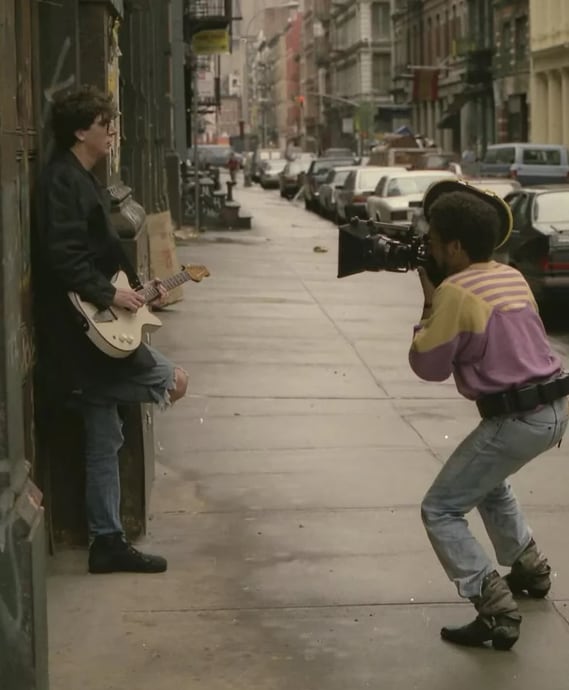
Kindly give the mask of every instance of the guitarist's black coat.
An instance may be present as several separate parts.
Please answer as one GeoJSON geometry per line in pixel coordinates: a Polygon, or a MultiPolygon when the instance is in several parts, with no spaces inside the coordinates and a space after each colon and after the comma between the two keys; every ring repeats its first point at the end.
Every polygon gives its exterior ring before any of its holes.
{"type": "Polygon", "coordinates": [[[110,197],[94,176],[82,166],[73,153],[67,151],[55,155],[43,172],[38,190],[34,233],[33,274],[40,369],[51,393],[66,395],[75,390],[86,390],[94,384],[98,385],[155,366],[155,359],[143,344],[130,357],[123,359],[111,358],[99,351],[85,335],[77,312],[71,304],[67,291],[77,292],[81,298],[102,307],[109,307],[116,291],[110,280],[120,268],[126,272],[133,287],[141,285],[121,250],[120,240],[110,221],[110,197]]]}

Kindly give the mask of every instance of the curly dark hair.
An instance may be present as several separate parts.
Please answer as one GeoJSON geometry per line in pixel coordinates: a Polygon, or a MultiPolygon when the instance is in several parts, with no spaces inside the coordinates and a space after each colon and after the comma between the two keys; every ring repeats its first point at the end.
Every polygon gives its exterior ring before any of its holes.
{"type": "Polygon", "coordinates": [[[472,262],[484,262],[490,260],[495,248],[496,239],[499,229],[499,217],[497,212],[491,204],[468,192],[457,191],[441,195],[433,204],[430,211],[430,226],[439,236],[445,244],[457,239],[472,262]]]}
{"type": "Polygon", "coordinates": [[[107,94],[96,87],[91,85],[85,85],[76,90],[59,95],[54,100],[51,116],[51,125],[57,146],[63,149],[70,149],[76,142],[75,131],[82,129],[89,129],[96,119],[101,116],[103,124],[109,124],[117,116],[118,112],[111,94],[107,94]]]}

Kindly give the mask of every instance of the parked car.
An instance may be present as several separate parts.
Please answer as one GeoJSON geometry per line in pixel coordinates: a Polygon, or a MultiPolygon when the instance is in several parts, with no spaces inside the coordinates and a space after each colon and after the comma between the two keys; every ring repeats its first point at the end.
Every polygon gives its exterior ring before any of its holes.
{"type": "Polygon", "coordinates": [[[504,198],[509,194],[522,188],[518,181],[510,179],[492,178],[467,178],[468,183],[482,190],[489,190],[501,197],[504,198]]]}
{"type": "Polygon", "coordinates": [[[319,210],[321,214],[334,220],[336,216],[336,198],[338,185],[343,186],[350,172],[356,170],[356,166],[343,166],[341,167],[333,168],[329,171],[324,183],[320,186],[319,193],[319,210]]]}
{"type": "Polygon", "coordinates": [[[561,145],[547,145],[520,143],[490,145],[481,163],[480,170],[480,176],[507,177],[515,179],[523,186],[548,184],[565,183],[569,182],[569,153],[566,147],[561,145]]]}
{"type": "Polygon", "coordinates": [[[388,173],[382,176],[372,194],[367,197],[367,211],[369,218],[383,222],[400,222],[405,223],[412,220],[416,209],[421,207],[424,194],[427,189],[432,183],[445,178],[456,178],[455,174],[449,171],[440,170],[436,171],[409,171],[390,168],[388,173]]]}
{"type": "Polygon", "coordinates": [[[356,156],[351,149],[347,148],[329,148],[323,152],[321,157],[326,158],[356,158],[356,156]]]}
{"type": "Polygon", "coordinates": [[[288,162],[283,169],[279,177],[280,196],[284,198],[291,198],[295,196],[302,187],[304,175],[310,166],[311,159],[303,158],[299,158],[288,162]]]}
{"type": "Polygon", "coordinates": [[[259,180],[260,186],[264,189],[279,187],[279,177],[287,163],[286,159],[278,159],[266,161],[262,167],[259,174],[259,180]]]}
{"type": "MultiPolygon", "coordinates": [[[[226,145],[200,144],[198,147],[198,159],[201,167],[207,166],[226,167],[231,154],[234,153],[233,147],[226,145]]],[[[189,164],[193,164],[194,156],[194,151],[193,147],[190,147],[187,152],[189,164]]]]}
{"type": "MultiPolygon", "coordinates": [[[[497,178],[468,178],[468,184],[483,190],[490,191],[503,198],[515,191],[521,189],[521,185],[516,180],[497,178]]],[[[411,220],[413,227],[421,234],[426,234],[428,231],[428,223],[423,216],[422,202],[418,207],[414,204],[410,207],[415,214],[411,220]]]]}
{"type": "Polygon", "coordinates": [[[339,159],[329,158],[319,158],[312,161],[304,177],[303,192],[306,210],[318,211],[319,188],[326,178],[330,169],[341,166],[348,166],[353,165],[353,159],[352,157],[339,159]]]}
{"type": "Polygon", "coordinates": [[[354,170],[350,172],[344,184],[336,187],[336,221],[340,223],[348,221],[355,216],[364,219],[368,219],[367,200],[374,191],[380,179],[394,171],[400,174],[405,174],[405,168],[397,168],[373,166],[365,166],[354,170]]]}
{"type": "Polygon", "coordinates": [[[456,154],[452,152],[444,152],[438,153],[427,152],[416,157],[413,162],[412,170],[426,170],[430,171],[437,170],[447,170],[454,173],[458,176],[462,176],[462,169],[460,163],[460,157],[456,154]]]}
{"type": "Polygon", "coordinates": [[[518,268],[528,282],[540,306],[548,306],[560,298],[565,299],[565,306],[569,297],[569,185],[563,185],[522,188],[515,191],[505,197],[511,208],[513,217],[513,229],[509,239],[505,246],[496,251],[496,259],[518,268]]]}
{"type": "Polygon", "coordinates": [[[251,178],[253,182],[260,182],[260,174],[263,167],[271,160],[277,160],[282,158],[280,150],[276,149],[265,149],[259,148],[254,151],[251,161],[251,178]]]}

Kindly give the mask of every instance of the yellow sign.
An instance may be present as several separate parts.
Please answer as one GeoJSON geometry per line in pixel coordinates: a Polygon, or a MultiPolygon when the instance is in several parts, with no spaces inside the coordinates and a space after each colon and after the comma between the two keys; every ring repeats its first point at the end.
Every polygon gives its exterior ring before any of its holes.
{"type": "Polygon", "coordinates": [[[194,53],[209,55],[229,52],[230,46],[230,39],[228,29],[216,29],[201,31],[193,36],[192,41],[192,49],[194,53]]]}

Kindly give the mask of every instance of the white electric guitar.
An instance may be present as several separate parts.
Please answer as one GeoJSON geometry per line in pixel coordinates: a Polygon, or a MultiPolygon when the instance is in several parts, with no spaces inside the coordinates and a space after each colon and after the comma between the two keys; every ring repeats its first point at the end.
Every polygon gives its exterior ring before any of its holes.
{"type": "MultiPolygon", "coordinates": [[[[109,356],[115,358],[124,358],[133,353],[142,342],[143,329],[156,330],[162,325],[161,321],[145,306],[159,297],[160,293],[155,284],[149,284],[139,291],[144,295],[145,305],[134,312],[114,306],[101,310],[94,305],[81,299],[77,293],[69,292],[69,297],[73,305],[81,315],[84,321],[86,334],[96,347],[109,356]]],[[[188,281],[199,282],[210,274],[208,269],[201,265],[189,265],[175,275],[162,281],[163,287],[168,291],[188,281]]],[[[126,274],[120,270],[111,281],[116,288],[130,288],[129,282],[126,274]]]]}

